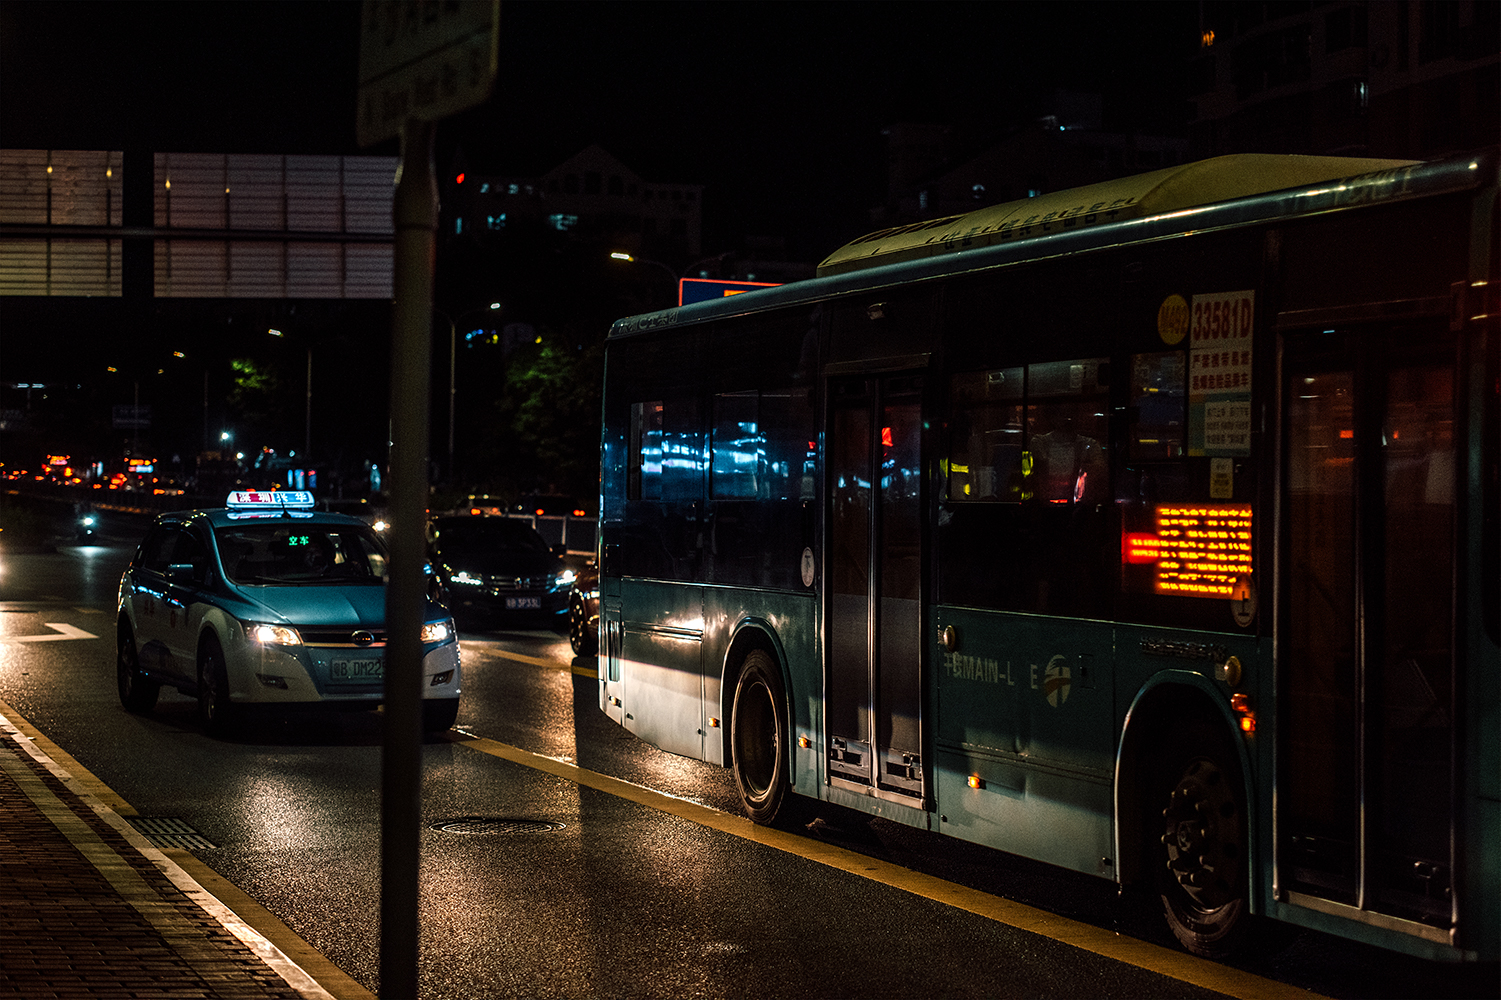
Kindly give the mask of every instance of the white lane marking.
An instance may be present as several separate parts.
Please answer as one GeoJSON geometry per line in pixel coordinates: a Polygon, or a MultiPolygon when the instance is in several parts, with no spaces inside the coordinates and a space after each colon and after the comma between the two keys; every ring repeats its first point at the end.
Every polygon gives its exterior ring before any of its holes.
{"type": "Polygon", "coordinates": [[[39,642],[81,639],[96,639],[98,636],[69,624],[48,622],[43,624],[47,627],[54,629],[61,634],[48,634],[25,636],[0,636],[0,642],[39,642]]]}

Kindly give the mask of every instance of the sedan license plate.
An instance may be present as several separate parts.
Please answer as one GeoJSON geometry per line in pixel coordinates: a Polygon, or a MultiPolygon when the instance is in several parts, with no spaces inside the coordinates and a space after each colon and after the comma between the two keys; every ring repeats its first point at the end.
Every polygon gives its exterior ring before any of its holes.
{"type": "Polygon", "coordinates": [[[352,660],[336,659],[331,662],[331,676],[333,680],[356,681],[381,679],[383,675],[383,661],[379,659],[356,659],[352,660]]]}
{"type": "Polygon", "coordinates": [[[541,599],[537,596],[522,596],[520,597],[509,597],[505,599],[505,606],[507,610],[541,610],[541,599]]]}

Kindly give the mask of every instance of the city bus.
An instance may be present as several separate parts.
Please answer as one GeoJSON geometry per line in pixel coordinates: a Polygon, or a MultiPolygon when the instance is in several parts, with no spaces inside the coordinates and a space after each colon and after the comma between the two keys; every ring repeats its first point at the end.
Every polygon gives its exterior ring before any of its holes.
{"type": "Polygon", "coordinates": [[[750,819],[779,824],[824,802],[1114,881],[1158,895],[1173,933],[1191,952],[1221,958],[1245,940],[1253,920],[1283,921],[1431,959],[1488,962],[1501,954],[1501,870],[1498,414],[1497,149],[1431,162],[1261,155],[1230,155],[873,233],[834,251],[807,281],[618,320],[607,337],[601,468],[599,706],[614,722],[663,750],[731,768],[750,819]]]}

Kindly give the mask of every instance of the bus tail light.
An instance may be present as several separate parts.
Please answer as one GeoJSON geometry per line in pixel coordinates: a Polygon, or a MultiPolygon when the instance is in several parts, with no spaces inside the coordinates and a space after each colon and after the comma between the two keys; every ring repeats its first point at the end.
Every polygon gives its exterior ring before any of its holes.
{"type": "Polygon", "coordinates": [[[1231,697],[1231,706],[1239,718],[1239,725],[1244,733],[1251,734],[1256,731],[1256,714],[1251,705],[1249,696],[1243,693],[1234,693],[1231,697]]]}

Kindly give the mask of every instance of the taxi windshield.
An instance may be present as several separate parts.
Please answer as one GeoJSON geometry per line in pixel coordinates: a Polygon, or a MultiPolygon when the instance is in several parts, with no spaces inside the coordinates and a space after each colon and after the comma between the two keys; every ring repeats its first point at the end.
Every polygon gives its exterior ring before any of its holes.
{"type": "Polygon", "coordinates": [[[214,530],[224,571],[233,582],[244,585],[381,585],[386,574],[386,555],[375,534],[363,525],[318,525],[278,523],[242,523],[214,530]]]}

